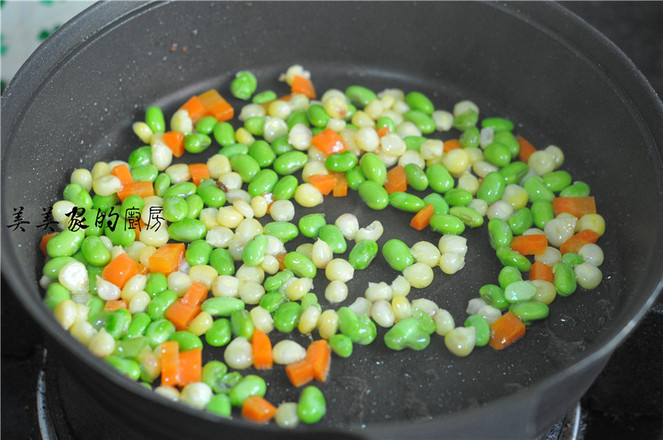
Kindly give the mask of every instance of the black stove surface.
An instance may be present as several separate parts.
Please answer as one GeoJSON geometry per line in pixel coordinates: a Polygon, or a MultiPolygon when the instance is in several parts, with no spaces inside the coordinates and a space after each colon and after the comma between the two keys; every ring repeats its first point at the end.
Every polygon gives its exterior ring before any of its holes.
{"type": "MultiPolygon", "coordinates": [[[[2,333],[2,439],[57,439],[61,440],[94,438],[98,440],[139,438],[110,417],[98,417],[106,412],[95,402],[85,396],[85,391],[59,366],[56,358],[47,354],[39,329],[11,293],[3,280],[1,327],[2,333]],[[73,399],[64,396],[81,396],[73,399]]],[[[615,352],[607,366],[578,405],[543,438],[550,439],[582,439],[587,440],[610,439],[663,439],[663,334],[663,297],[648,313],[629,339],[615,352]]],[[[659,96],[663,96],[663,2],[563,2],[565,6],[602,32],[626,53],[649,80],[659,96]]]]}

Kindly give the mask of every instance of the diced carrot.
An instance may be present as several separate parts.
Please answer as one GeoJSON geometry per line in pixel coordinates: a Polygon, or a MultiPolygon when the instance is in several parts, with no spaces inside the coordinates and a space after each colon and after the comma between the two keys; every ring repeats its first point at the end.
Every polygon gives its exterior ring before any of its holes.
{"type": "Polygon", "coordinates": [[[104,305],[103,309],[107,311],[112,312],[118,309],[128,309],[128,302],[129,301],[117,299],[119,300],[107,300],[105,304],[104,305]]]}
{"type": "Polygon", "coordinates": [[[589,229],[585,229],[580,231],[565,241],[559,248],[561,253],[564,254],[571,252],[576,253],[580,250],[580,248],[586,244],[592,243],[596,243],[600,235],[594,231],[589,229]]]}
{"type": "Polygon", "coordinates": [[[133,259],[123,252],[114,259],[103,269],[102,274],[103,279],[112,283],[122,289],[127,281],[138,273],[138,264],[133,259]]]}
{"type": "Polygon", "coordinates": [[[123,188],[123,189],[117,192],[118,197],[122,202],[127,197],[131,195],[137,195],[143,198],[155,195],[153,183],[149,181],[138,181],[136,182],[127,183],[123,188]]]}
{"type": "Polygon", "coordinates": [[[544,281],[553,282],[553,274],[552,267],[540,261],[535,261],[532,265],[529,274],[529,280],[540,280],[544,281]]]}
{"type": "Polygon", "coordinates": [[[528,162],[530,157],[533,153],[537,151],[535,147],[529,142],[521,136],[519,135],[516,137],[520,147],[519,151],[518,156],[520,160],[526,163],[528,162]]]}
{"type": "Polygon", "coordinates": [[[266,423],[272,419],[276,412],[276,407],[264,398],[258,395],[254,395],[245,399],[242,405],[241,416],[246,419],[258,423],[266,423]]]}
{"type": "Polygon", "coordinates": [[[339,134],[329,128],[326,128],[314,136],[311,141],[313,146],[314,146],[327,156],[336,153],[346,151],[346,146],[339,134]]]}
{"type": "Polygon", "coordinates": [[[291,88],[292,93],[302,94],[306,96],[311,99],[316,98],[316,93],[313,84],[310,79],[297,75],[293,77],[293,82],[291,88]]]}
{"type": "Polygon", "coordinates": [[[443,142],[443,152],[446,153],[455,149],[457,149],[462,148],[462,144],[460,143],[459,139],[451,139],[443,142]]]}
{"type": "Polygon", "coordinates": [[[178,158],[182,156],[185,152],[184,145],[184,133],[176,131],[166,131],[162,136],[163,142],[173,151],[173,156],[178,158]]]}
{"type": "Polygon", "coordinates": [[[275,257],[279,263],[279,270],[284,270],[285,268],[284,260],[287,253],[285,252],[283,253],[277,254],[275,257]]]}
{"type": "Polygon", "coordinates": [[[233,118],[234,114],[234,109],[215,89],[211,89],[198,96],[208,114],[212,115],[219,121],[227,121],[233,118]]]}
{"type": "Polygon", "coordinates": [[[308,177],[308,182],[319,190],[323,195],[327,195],[331,193],[335,185],[337,180],[335,174],[316,174],[308,177]]]}
{"type": "Polygon", "coordinates": [[[403,166],[398,165],[390,169],[387,173],[386,181],[384,187],[389,195],[394,192],[405,192],[407,189],[407,180],[405,172],[403,166]]]}
{"type": "Polygon", "coordinates": [[[173,323],[178,331],[182,331],[186,329],[191,321],[200,313],[200,306],[187,303],[184,303],[181,298],[177,300],[166,310],[165,317],[173,323]]]}
{"type": "Polygon", "coordinates": [[[390,133],[390,131],[389,127],[385,126],[382,126],[377,132],[377,133],[380,138],[390,133]]]}
{"type": "Polygon", "coordinates": [[[332,193],[333,197],[346,197],[348,193],[348,185],[345,173],[336,173],[336,183],[333,188],[332,193]]]}
{"type": "Polygon", "coordinates": [[[292,384],[296,387],[301,386],[312,381],[315,377],[313,366],[313,364],[306,359],[289,364],[285,368],[286,373],[292,384]]]}
{"type": "Polygon", "coordinates": [[[178,268],[185,254],[185,247],[184,243],[170,243],[161,246],[151,255],[148,261],[148,264],[150,272],[159,272],[168,275],[178,268]]]}
{"type": "Polygon", "coordinates": [[[201,180],[205,179],[209,179],[210,177],[209,169],[205,163],[196,163],[189,165],[189,169],[193,183],[197,186],[200,184],[201,180]]]}
{"type": "Polygon", "coordinates": [[[417,230],[421,231],[426,228],[430,224],[430,220],[434,213],[434,204],[428,204],[423,208],[415,214],[410,223],[410,226],[417,230]]]}
{"type": "Polygon", "coordinates": [[[179,110],[186,110],[188,113],[190,118],[195,122],[208,114],[208,112],[200,98],[197,96],[192,96],[186,103],[179,108],[179,110]]]}
{"type": "Polygon", "coordinates": [[[136,236],[135,241],[139,241],[140,236],[140,232],[146,227],[146,225],[140,217],[138,221],[134,221],[133,224],[133,228],[136,236]]]}
{"type": "Polygon", "coordinates": [[[187,290],[181,299],[182,302],[193,306],[197,306],[201,304],[206,298],[208,293],[208,288],[203,284],[199,282],[194,281],[187,290]]]}
{"type": "Polygon", "coordinates": [[[191,383],[200,382],[202,378],[202,349],[200,348],[179,352],[178,379],[178,384],[181,386],[185,386],[191,383]]]}
{"type": "Polygon", "coordinates": [[[306,360],[312,365],[314,377],[319,381],[324,382],[326,381],[330,369],[331,359],[331,348],[327,340],[323,339],[315,340],[308,346],[306,354],[306,360]]]}
{"type": "Polygon", "coordinates": [[[138,274],[145,275],[149,274],[149,271],[147,267],[141,263],[138,263],[138,274]]]}
{"type": "Polygon", "coordinates": [[[273,365],[272,344],[267,334],[256,328],[253,333],[251,340],[254,363],[254,367],[257,369],[271,369],[273,365]]]}
{"type": "Polygon", "coordinates": [[[47,255],[46,247],[48,242],[53,237],[59,233],[57,232],[53,232],[42,236],[40,244],[40,248],[43,254],[47,255]]]}
{"type": "Polygon", "coordinates": [[[169,385],[174,386],[178,385],[179,381],[179,345],[177,341],[166,341],[161,343],[161,384],[165,386],[169,385]]]}
{"type": "Polygon", "coordinates": [[[531,234],[527,235],[514,236],[511,244],[511,248],[522,255],[539,255],[545,252],[548,246],[548,242],[546,236],[543,234],[531,234]]]}
{"type": "Polygon", "coordinates": [[[489,345],[496,350],[500,350],[510,345],[525,335],[526,327],[524,323],[512,312],[508,311],[494,322],[490,326],[490,336],[489,345]]]}
{"type": "Polygon", "coordinates": [[[584,197],[560,197],[554,198],[552,202],[554,215],[557,215],[561,213],[568,213],[578,218],[582,217],[583,215],[596,213],[596,204],[593,196],[588,196],[584,197]]]}
{"type": "Polygon", "coordinates": [[[111,174],[117,177],[121,182],[123,186],[128,184],[134,182],[133,178],[127,165],[125,164],[118,164],[111,170],[111,174]]]}

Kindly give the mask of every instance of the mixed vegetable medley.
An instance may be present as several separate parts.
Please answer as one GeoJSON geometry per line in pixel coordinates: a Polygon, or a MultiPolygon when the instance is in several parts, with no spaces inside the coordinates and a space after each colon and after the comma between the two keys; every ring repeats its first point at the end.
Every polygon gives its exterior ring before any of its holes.
{"type": "Polygon", "coordinates": [[[144,145],[135,149],[125,161],[97,162],[91,170],[77,168],[52,212],[62,231],[45,236],[40,246],[46,257],[41,284],[45,291],[45,303],[70,334],[122,373],[166,397],[226,417],[239,416],[262,424],[273,419],[282,428],[318,422],[327,411],[325,397],[316,383],[327,381],[332,361],[351,356],[355,345],[382,344],[392,350],[422,350],[431,344],[444,344],[454,356],[467,356],[478,346],[501,350],[523,337],[530,323],[547,317],[554,298],[600,285],[603,252],[596,242],[606,229],[588,185],[561,169],[565,156],[557,146],[537,149],[514,131],[514,123],[503,117],[479,117],[479,108],[469,100],[456,103],[452,112],[436,109],[430,99],[420,92],[389,89],[377,93],[359,85],[325,91],[319,101],[309,72],[295,64],[281,77],[292,92],[284,96],[268,89],[257,94],[257,78],[249,71],[238,72],[230,84],[230,95],[246,102],[235,119],[235,109],[215,89],[192,97],[172,115],[169,125],[161,108],[147,107],[144,122],[134,122],[133,131],[144,145]],[[422,294],[410,295],[411,289],[429,288],[436,273],[453,274],[464,268],[468,248],[464,230],[485,226],[487,238],[503,268],[494,284],[484,284],[467,304],[467,317],[455,316],[422,294]],[[372,210],[396,209],[412,214],[409,228],[438,232],[440,241],[407,243],[398,238],[381,239],[385,229],[379,220],[364,220],[349,212],[332,219],[321,210],[296,217],[297,207],[314,208],[323,204],[325,197],[345,198],[351,190],[372,210]],[[279,368],[300,392],[298,402],[270,402],[262,370],[279,368]],[[348,284],[357,271],[369,270],[374,259],[383,259],[393,270],[393,280],[369,282],[363,292],[349,292],[348,284]],[[203,349],[222,347],[224,360],[203,361],[203,349]],[[221,148],[204,162],[195,160],[195,155],[210,148],[221,148]],[[297,332],[309,336],[307,345],[287,336],[297,332]]]}

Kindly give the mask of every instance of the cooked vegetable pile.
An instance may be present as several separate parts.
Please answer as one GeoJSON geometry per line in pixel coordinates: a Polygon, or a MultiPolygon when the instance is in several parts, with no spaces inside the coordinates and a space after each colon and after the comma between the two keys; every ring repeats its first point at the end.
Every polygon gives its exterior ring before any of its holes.
{"type": "Polygon", "coordinates": [[[324,394],[313,384],[327,381],[332,360],[350,357],[356,344],[383,344],[391,350],[422,350],[431,344],[445,344],[451,354],[464,357],[483,345],[500,351],[524,336],[529,324],[547,317],[554,298],[600,285],[603,254],[596,242],[606,229],[588,185],[561,169],[565,156],[557,146],[538,149],[514,132],[514,123],[501,117],[479,118],[479,108],[469,100],[457,103],[451,112],[440,110],[423,93],[390,89],[377,93],[356,84],[343,91],[330,89],[318,100],[309,72],[292,65],[282,77],[292,92],[280,97],[271,89],[256,94],[258,79],[249,71],[239,72],[230,84],[230,94],[240,100],[250,100],[235,118],[235,110],[215,89],[192,97],[173,114],[168,127],[161,108],[148,107],[144,122],[135,122],[132,130],[145,145],[133,150],[127,161],[97,162],[91,170],[77,169],[51,213],[63,230],[43,237],[45,302],[62,326],[121,373],[164,396],[225,417],[238,415],[261,424],[274,419],[280,427],[317,423],[327,411],[324,394]],[[482,227],[503,268],[494,284],[483,285],[467,305],[467,317],[455,317],[424,296],[436,273],[453,274],[464,267],[468,246],[463,231],[482,227]],[[317,208],[326,197],[345,198],[351,189],[372,210],[394,209],[411,213],[410,228],[439,232],[439,242],[406,243],[398,238],[380,240],[385,230],[379,220],[358,218],[350,212],[331,219],[322,210],[296,216],[296,207],[317,208]],[[270,402],[262,370],[279,368],[301,392],[298,402],[270,402]],[[363,292],[349,292],[348,283],[357,271],[369,270],[375,259],[382,259],[393,269],[394,279],[370,282],[363,292]],[[223,359],[203,363],[203,348],[223,347],[223,359]],[[221,147],[203,163],[194,161],[197,153],[221,147]],[[307,347],[288,337],[295,332],[310,336],[307,347]],[[376,341],[378,326],[384,328],[383,341],[376,341]],[[409,297],[412,288],[425,290],[409,297]]]}

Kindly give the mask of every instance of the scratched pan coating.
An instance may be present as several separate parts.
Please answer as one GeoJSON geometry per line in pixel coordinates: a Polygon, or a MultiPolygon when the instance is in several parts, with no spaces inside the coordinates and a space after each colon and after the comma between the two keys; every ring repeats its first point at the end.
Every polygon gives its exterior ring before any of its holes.
{"type": "MultiPolygon", "coordinates": [[[[65,25],[37,51],[8,87],[2,102],[2,166],[3,274],[24,306],[42,326],[51,347],[95,397],[145,436],[204,438],[229,437],[294,438],[314,435],[326,438],[532,437],[542,432],[584,393],[614,350],[650,306],[660,288],[662,268],[661,104],[642,76],[615,46],[568,12],[554,4],[487,4],[471,2],[375,3],[243,3],[185,2],[148,4],[115,2],[97,5],[65,25]],[[477,102],[483,115],[504,115],[517,123],[516,131],[537,146],[558,145],[567,154],[564,167],[574,178],[588,182],[608,226],[599,243],[605,251],[604,281],[594,292],[581,291],[552,303],[550,317],[529,327],[526,337],[502,353],[479,347],[466,359],[450,355],[436,334],[427,350],[394,352],[383,347],[381,330],[371,346],[356,346],[351,359],[333,361],[329,382],[319,385],[327,397],[328,413],[319,424],[289,432],[236,420],[223,420],[171,403],[120,376],[63,332],[41,301],[37,282],[43,260],[36,250],[40,232],[29,226],[25,233],[9,231],[13,208],[22,207],[34,226],[41,218],[42,209],[57,201],[72,169],[92,166],[96,161],[124,158],[140,144],[129,129],[149,105],[160,105],[168,116],[190,95],[215,87],[227,96],[228,85],[237,70],[250,69],[259,77],[259,89],[285,90],[277,75],[296,62],[311,71],[318,91],[358,84],[377,90],[394,87],[426,93],[438,108],[449,109],[462,98],[477,102]]],[[[426,297],[450,311],[458,323],[464,321],[466,304],[484,283],[495,282],[499,268],[484,227],[466,232],[469,250],[465,269],[450,277],[438,271],[430,288],[410,293],[410,299],[426,297]]],[[[363,227],[376,218],[385,225],[384,240],[396,237],[411,245],[422,239],[436,242],[439,236],[429,231],[417,232],[407,226],[412,215],[390,209],[378,212],[369,209],[353,194],[343,199],[328,198],[321,207],[298,210],[298,215],[324,211],[330,221],[346,211],[357,215],[363,227]]],[[[397,274],[380,258],[351,281],[348,305],[372,281],[391,281],[397,274]]],[[[275,403],[297,399],[299,391],[288,384],[281,367],[263,374],[269,384],[267,397],[275,403]]],[[[316,290],[323,304],[324,280],[316,279],[316,290]]],[[[221,358],[221,349],[208,349],[205,356],[221,358]]],[[[213,146],[195,161],[215,153],[213,146]]]]}

